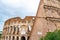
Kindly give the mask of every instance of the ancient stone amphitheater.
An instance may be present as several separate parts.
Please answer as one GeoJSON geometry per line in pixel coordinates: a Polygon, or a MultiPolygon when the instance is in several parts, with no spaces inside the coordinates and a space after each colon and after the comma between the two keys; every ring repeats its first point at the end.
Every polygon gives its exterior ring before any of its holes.
{"type": "Polygon", "coordinates": [[[4,25],[2,37],[2,40],[28,40],[31,32],[31,30],[33,26],[33,24],[35,17],[31,16],[27,16],[23,19],[22,19],[19,17],[12,18],[7,20],[4,25]]]}
{"type": "Polygon", "coordinates": [[[56,30],[60,30],[60,0],[40,0],[40,3],[38,8],[36,17],[34,18],[35,17],[27,17],[24,19],[18,18],[20,17],[12,18],[10,19],[5,22],[3,32],[2,39],[5,40],[29,40],[27,39],[32,40],[39,40],[41,36],[45,36],[47,32],[52,32],[56,30]],[[33,25],[34,22],[34,27],[33,25]],[[35,18],[35,22],[34,21],[35,18]],[[33,27],[33,29],[31,28],[33,27]],[[31,30],[32,29],[32,32],[31,30]],[[30,37],[30,38],[29,39],[29,37],[30,37]]]}
{"type": "Polygon", "coordinates": [[[45,36],[47,32],[52,32],[56,30],[60,30],[60,0],[40,0],[40,2],[37,13],[36,18],[34,23],[34,27],[31,33],[30,40],[39,40],[41,36],[45,36]]]}

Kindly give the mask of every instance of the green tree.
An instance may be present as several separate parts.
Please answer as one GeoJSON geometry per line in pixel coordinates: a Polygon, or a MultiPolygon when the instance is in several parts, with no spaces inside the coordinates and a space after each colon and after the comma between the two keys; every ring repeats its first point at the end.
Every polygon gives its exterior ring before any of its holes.
{"type": "Polygon", "coordinates": [[[1,39],[1,35],[0,33],[0,37],[1,39]]]}
{"type": "Polygon", "coordinates": [[[53,32],[48,32],[46,36],[41,38],[40,40],[60,40],[60,30],[57,30],[53,32]]]}

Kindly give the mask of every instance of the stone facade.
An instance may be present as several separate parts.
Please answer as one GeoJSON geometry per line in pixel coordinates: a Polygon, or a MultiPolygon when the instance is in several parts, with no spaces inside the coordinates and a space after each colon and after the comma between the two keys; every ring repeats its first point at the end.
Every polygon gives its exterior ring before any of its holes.
{"type": "Polygon", "coordinates": [[[30,40],[39,40],[41,36],[45,36],[47,32],[52,32],[56,30],[56,29],[60,29],[60,0],[40,0],[39,8],[38,9],[36,17],[32,31],[30,38],[30,40]]]}
{"type": "Polygon", "coordinates": [[[40,3],[38,9],[36,17],[32,17],[30,16],[30,17],[26,17],[25,19],[21,19],[22,18],[16,17],[16,18],[13,18],[6,21],[4,25],[4,29],[3,30],[2,40],[28,40],[28,38],[29,38],[29,40],[39,40],[40,39],[40,37],[45,36],[47,32],[52,32],[56,30],[59,30],[60,29],[60,0],[40,0],[40,3]],[[33,25],[33,23],[35,24],[33,25]],[[32,28],[32,30],[30,28],[32,28]],[[34,20],[35,20],[35,23],[34,20]],[[36,18],[36,19],[35,19],[36,18]],[[29,37],[30,37],[30,38],[29,37]]]}
{"type": "Polygon", "coordinates": [[[23,19],[22,19],[19,17],[12,18],[7,20],[4,25],[2,36],[2,40],[28,40],[30,36],[31,30],[33,26],[33,21],[34,23],[35,17],[33,16],[27,16],[23,19]]]}

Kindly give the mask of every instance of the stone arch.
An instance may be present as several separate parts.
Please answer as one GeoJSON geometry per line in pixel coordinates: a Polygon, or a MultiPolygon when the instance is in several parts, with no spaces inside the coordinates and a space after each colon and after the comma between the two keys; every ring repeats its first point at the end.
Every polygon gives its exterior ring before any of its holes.
{"type": "Polygon", "coordinates": [[[22,35],[21,40],[25,40],[27,39],[23,36],[22,35]]]}
{"type": "Polygon", "coordinates": [[[27,40],[29,40],[30,36],[28,36],[27,40]]]}
{"type": "Polygon", "coordinates": [[[10,26],[11,28],[11,34],[12,32],[12,26],[10,26]]]}
{"type": "Polygon", "coordinates": [[[8,36],[6,36],[6,40],[8,40],[8,36]]]}
{"type": "Polygon", "coordinates": [[[17,40],[19,40],[19,37],[17,35],[17,40]]]}
{"type": "Polygon", "coordinates": [[[17,34],[19,34],[19,27],[17,27],[17,34]]]}
{"type": "Polygon", "coordinates": [[[13,35],[14,33],[15,35],[16,29],[15,25],[13,29],[14,29],[13,35]]]}
{"type": "Polygon", "coordinates": [[[3,38],[4,39],[6,39],[4,35],[3,38]]]}
{"type": "Polygon", "coordinates": [[[9,40],[11,40],[11,36],[9,36],[9,40]]]}
{"type": "Polygon", "coordinates": [[[13,36],[12,40],[15,40],[15,37],[13,36]]]}

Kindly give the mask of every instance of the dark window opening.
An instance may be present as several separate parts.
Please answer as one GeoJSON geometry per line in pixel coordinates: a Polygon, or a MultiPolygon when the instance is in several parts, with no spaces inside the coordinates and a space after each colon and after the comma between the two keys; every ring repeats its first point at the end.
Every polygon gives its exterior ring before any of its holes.
{"type": "Polygon", "coordinates": [[[8,37],[6,37],[6,40],[8,40],[8,37]]]}
{"type": "Polygon", "coordinates": [[[30,36],[29,38],[29,35],[27,40],[29,40],[30,36]]]}
{"type": "Polygon", "coordinates": [[[17,37],[17,40],[19,40],[19,37],[17,37]]]}
{"type": "Polygon", "coordinates": [[[14,35],[12,40],[16,40],[15,39],[14,35]]]}
{"type": "Polygon", "coordinates": [[[24,36],[23,37],[22,35],[21,40],[26,40],[24,36]]]}
{"type": "Polygon", "coordinates": [[[16,28],[14,25],[14,30],[13,34],[15,34],[16,28]]]}
{"type": "Polygon", "coordinates": [[[11,36],[9,36],[9,40],[11,40],[11,36]]]}
{"type": "Polygon", "coordinates": [[[19,34],[19,27],[17,30],[17,34],[19,34]]]}

